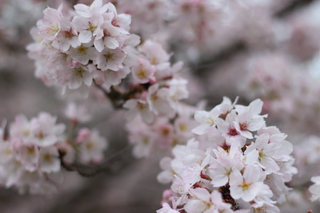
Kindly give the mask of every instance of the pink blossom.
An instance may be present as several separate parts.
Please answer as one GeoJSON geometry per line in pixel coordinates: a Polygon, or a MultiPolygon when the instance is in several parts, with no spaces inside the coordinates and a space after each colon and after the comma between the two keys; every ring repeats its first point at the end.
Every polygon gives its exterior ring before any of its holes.
{"type": "MultiPolygon", "coordinates": [[[[103,156],[104,150],[108,147],[108,143],[106,139],[100,136],[100,135],[97,130],[93,130],[89,132],[91,133],[89,134],[85,134],[89,137],[82,137],[83,140],[80,140],[80,136],[79,138],[79,142],[81,141],[80,146],[79,160],[83,163],[99,163],[103,160],[103,156]]],[[[83,129],[82,128],[79,132],[81,134],[85,133],[83,129]]]]}
{"type": "Polygon", "coordinates": [[[241,199],[248,202],[252,200],[256,197],[263,186],[262,179],[263,181],[263,175],[262,170],[258,167],[251,165],[247,165],[243,174],[243,175],[238,171],[237,170],[233,173],[232,174],[230,178],[230,188],[231,196],[235,199],[241,199]]]}
{"type": "Polygon", "coordinates": [[[105,49],[100,53],[98,55],[95,61],[96,61],[95,64],[96,62],[98,68],[104,71],[109,69],[114,71],[118,71],[119,69],[123,68],[123,61],[126,56],[126,54],[119,48],[117,48],[113,50],[111,49],[105,49]]]}
{"type": "Polygon", "coordinates": [[[54,40],[60,31],[61,29],[61,22],[63,18],[61,11],[62,9],[62,4],[58,9],[58,10],[52,8],[48,8],[43,11],[44,15],[43,19],[38,21],[37,23],[37,27],[38,27],[41,34],[44,38],[51,41],[54,40]]]}
{"type": "Polygon", "coordinates": [[[94,36],[96,36],[100,39],[103,35],[103,31],[100,26],[103,22],[103,16],[101,15],[95,15],[88,18],[81,17],[79,16],[75,16],[72,22],[73,26],[76,31],[79,31],[79,35],[78,38],[81,43],[87,43],[91,42],[94,36]]]}
{"type": "Polygon", "coordinates": [[[130,111],[127,111],[126,116],[128,121],[129,121],[133,120],[136,115],[140,114],[142,119],[147,123],[152,123],[154,119],[154,115],[149,109],[149,107],[146,101],[142,100],[130,99],[125,103],[123,107],[128,109],[130,111]]]}
{"type": "Polygon", "coordinates": [[[140,83],[145,83],[149,82],[150,78],[152,78],[155,72],[155,68],[153,65],[152,66],[148,60],[141,58],[138,60],[138,64],[132,67],[132,74],[135,80],[140,83]]]}
{"type": "Polygon", "coordinates": [[[75,10],[76,13],[83,17],[88,18],[96,14],[101,14],[105,13],[108,9],[108,4],[104,4],[103,6],[103,1],[101,0],[94,0],[96,1],[92,2],[90,6],[87,6],[83,4],[78,4],[74,6],[75,10]]]}

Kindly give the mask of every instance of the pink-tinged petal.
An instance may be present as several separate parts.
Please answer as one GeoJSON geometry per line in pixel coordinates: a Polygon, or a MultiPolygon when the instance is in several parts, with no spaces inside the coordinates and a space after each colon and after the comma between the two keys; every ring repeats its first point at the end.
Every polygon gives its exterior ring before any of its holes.
{"type": "Polygon", "coordinates": [[[115,39],[110,37],[105,39],[105,43],[106,47],[108,47],[110,49],[117,49],[115,48],[119,47],[119,42],[115,39]]]}
{"type": "Polygon", "coordinates": [[[267,174],[271,173],[275,173],[279,171],[280,169],[279,165],[275,162],[275,160],[270,157],[263,157],[260,162],[266,169],[264,170],[269,173],[267,174]]]}
{"type": "Polygon", "coordinates": [[[139,45],[141,41],[140,36],[134,34],[130,34],[129,41],[128,45],[133,47],[139,45]]]}
{"type": "Polygon", "coordinates": [[[43,148],[39,151],[41,152],[40,163],[40,170],[48,173],[54,172],[58,172],[59,171],[61,167],[61,163],[59,157],[59,153],[56,147],[45,147],[47,148],[43,148]]]}
{"type": "Polygon", "coordinates": [[[81,42],[79,41],[77,36],[74,36],[69,42],[72,47],[75,48],[81,45],[81,42]]]}
{"type": "Polygon", "coordinates": [[[256,131],[260,129],[265,126],[265,122],[263,118],[264,117],[258,116],[260,117],[252,118],[252,119],[250,123],[248,125],[247,129],[251,131],[256,131]]]}
{"type": "Polygon", "coordinates": [[[274,156],[273,157],[277,159],[277,158],[281,158],[285,156],[288,156],[291,152],[292,154],[293,149],[293,145],[290,142],[286,141],[282,141],[282,142],[277,144],[277,145],[274,146],[275,150],[276,151],[274,156]]]}
{"type": "Polygon", "coordinates": [[[257,115],[261,113],[262,109],[263,103],[260,99],[257,99],[255,100],[249,104],[250,110],[251,108],[252,113],[257,115]]]}
{"type": "Polygon", "coordinates": [[[83,4],[78,4],[74,6],[75,10],[76,13],[83,17],[88,18],[91,16],[90,11],[89,13],[90,7],[87,6],[83,4]]]}
{"type": "Polygon", "coordinates": [[[109,2],[107,5],[110,12],[113,12],[116,16],[117,12],[116,7],[111,3],[109,2]]]}
{"type": "Polygon", "coordinates": [[[243,190],[241,186],[237,185],[231,185],[230,188],[230,192],[231,196],[235,199],[238,199],[242,197],[243,195],[243,190]]]}
{"type": "Polygon", "coordinates": [[[230,186],[237,185],[241,185],[243,181],[243,178],[240,172],[241,171],[235,170],[233,170],[230,174],[230,180],[229,182],[230,186]]]}
{"type": "Polygon", "coordinates": [[[261,148],[265,147],[268,142],[270,137],[269,134],[265,133],[262,134],[257,137],[257,138],[255,143],[257,148],[261,148]]]}
{"type": "Polygon", "coordinates": [[[105,13],[109,8],[110,7],[106,4],[102,6],[98,11],[100,14],[105,13]]]}
{"type": "Polygon", "coordinates": [[[201,188],[195,188],[197,189],[192,189],[190,190],[190,194],[191,194],[201,200],[201,201],[210,202],[210,192],[209,194],[208,190],[201,188]]]}
{"type": "Polygon", "coordinates": [[[98,70],[94,71],[93,70],[92,76],[95,81],[96,84],[100,85],[104,83],[105,81],[105,76],[103,72],[98,70]]]}
{"type": "Polygon", "coordinates": [[[260,178],[262,172],[261,168],[260,168],[257,166],[252,165],[248,165],[246,168],[244,173],[243,176],[245,179],[251,182],[257,182],[260,178]]]}
{"type": "Polygon", "coordinates": [[[157,177],[157,179],[160,183],[165,184],[166,184],[170,183],[173,179],[173,175],[170,171],[166,170],[161,172],[160,172],[157,177]]]}
{"type": "Polygon", "coordinates": [[[82,84],[82,80],[74,78],[72,78],[68,83],[69,90],[70,89],[78,89],[82,84]]]}
{"type": "Polygon", "coordinates": [[[246,138],[251,139],[253,138],[252,133],[249,131],[240,131],[240,134],[246,138]]]}
{"type": "Polygon", "coordinates": [[[79,16],[75,16],[77,17],[74,17],[73,21],[72,21],[74,29],[77,31],[83,31],[87,29],[89,24],[89,21],[85,18],[79,16]]]}
{"type": "Polygon", "coordinates": [[[199,200],[189,200],[185,206],[184,207],[187,212],[197,213],[201,213],[204,212],[207,207],[207,205],[203,202],[199,200]]]}
{"type": "Polygon", "coordinates": [[[124,105],[123,106],[124,108],[131,109],[136,107],[138,103],[137,100],[131,99],[127,101],[126,101],[124,105]]]}
{"type": "Polygon", "coordinates": [[[97,8],[99,8],[103,5],[103,1],[101,0],[95,0],[90,6],[92,9],[97,8]]]}
{"type": "Polygon", "coordinates": [[[218,175],[214,175],[211,182],[215,187],[219,187],[225,185],[228,181],[228,176],[224,174],[220,174],[218,175]]]}
{"type": "Polygon", "coordinates": [[[95,47],[98,52],[102,52],[104,48],[104,44],[103,39],[95,39],[94,44],[95,47]]]}
{"type": "Polygon", "coordinates": [[[204,121],[209,117],[209,113],[205,111],[196,111],[195,115],[194,116],[195,120],[199,122],[200,123],[206,122],[204,121]]]}
{"type": "Polygon", "coordinates": [[[192,133],[199,135],[201,135],[205,134],[208,128],[210,128],[210,125],[208,124],[200,124],[200,125],[193,129],[192,128],[192,133]]]}
{"type": "Polygon", "coordinates": [[[261,189],[262,189],[264,184],[261,182],[257,182],[250,185],[249,189],[243,190],[243,193],[241,197],[244,201],[248,202],[253,200],[258,194],[261,189]]]}
{"type": "Polygon", "coordinates": [[[145,110],[141,112],[141,116],[143,120],[144,121],[149,124],[153,122],[154,120],[154,114],[150,111],[148,109],[146,110],[145,110]]]}
{"type": "Polygon", "coordinates": [[[93,81],[91,74],[88,72],[84,72],[83,75],[83,81],[87,86],[91,86],[93,81]]]}
{"type": "Polygon", "coordinates": [[[259,151],[255,149],[246,154],[246,163],[249,164],[253,164],[257,162],[259,157],[259,151]]]}
{"type": "Polygon", "coordinates": [[[81,43],[89,43],[91,41],[92,37],[92,33],[89,31],[81,31],[78,38],[81,43]]]}

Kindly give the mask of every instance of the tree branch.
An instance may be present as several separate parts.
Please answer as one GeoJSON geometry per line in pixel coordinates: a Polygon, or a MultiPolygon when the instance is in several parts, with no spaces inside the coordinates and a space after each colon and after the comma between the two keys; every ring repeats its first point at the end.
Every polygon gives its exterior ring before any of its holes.
{"type": "Polygon", "coordinates": [[[131,145],[130,145],[115,154],[111,157],[100,164],[95,166],[90,165],[86,165],[78,163],[69,164],[63,161],[63,159],[64,153],[60,153],[61,164],[66,170],[71,171],[75,171],[79,173],[81,175],[86,177],[90,177],[102,172],[111,173],[113,173],[119,170],[127,165],[132,162],[133,162],[134,158],[132,157],[131,150],[131,145]]]}

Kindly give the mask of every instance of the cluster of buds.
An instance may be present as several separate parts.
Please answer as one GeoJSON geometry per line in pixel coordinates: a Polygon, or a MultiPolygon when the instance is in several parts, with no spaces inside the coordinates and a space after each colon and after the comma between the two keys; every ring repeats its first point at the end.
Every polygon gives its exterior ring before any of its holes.
{"type": "Polygon", "coordinates": [[[265,125],[265,115],[260,115],[263,103],[258,99],[245,106],[232,103],[229,98],[224,98],[223,102],[215,107],[210,111],[199,111],[195,112],[195,120],[201,124],[192,130],[197,135],[197,139],[190,139],[186,145],[177,145],[172,150],[173,158],[167,157],[163,158],[160,163],[163,170],[158,176],[158,180],[163,183],[172,183],[170,190],[164,193],[164,203],[172,202],[172,207],[165,203],[162,209],[158,210],[159,213],[170,212],[185,212],[189,213],[212,212],[250,212],[254,211],[275,212],[280,212],[276,204],[283,202],[289,188],[284,184],[290,181],[292,177],[297,171],[293,164],[294,160],[290,155],[293,149],[291,143],[285,140],[286,136],[273,126],[269,127],[265,125]]]}
{"type": "MultiPolygon", "coordinates": [[[[74,5],[75,11],[70,9],[65,13],[62,4],[58,9],[48,8],[44,10],[44,17],[37,22],[37,28],[32,29],[31,34],[36,42],[28,46],[29,56],[36,61],[36,76],[42,79],[45,83],[71,89],[86,88],[92,85],[93,79],[97,78],[100,84],[104,83],[109,76],[121,76],[122,79],[129,73],[128,67],[135,56],[133,47],[141,42],[138,36],[129,34],[131,19],[130,15],[124,14],[118,14],[115,6],[111,3],[103,4],[101,0],[96,0],[89,6],[82,4],[74,5]]],[[[120,83],[114,80],[113,84],[120,83]]]]}

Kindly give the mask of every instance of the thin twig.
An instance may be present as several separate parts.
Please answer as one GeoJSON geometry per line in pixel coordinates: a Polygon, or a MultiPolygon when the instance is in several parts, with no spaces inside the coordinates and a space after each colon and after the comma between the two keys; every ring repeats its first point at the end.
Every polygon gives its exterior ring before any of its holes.
{"type": "Polygon", "coordinates": [[[122,168],[126,165],[133,160],[131,153],[131,145],[127,146],[127,147],[116,153],[108,159],[104,161],[104,162],[100,164],[95,166],[91,166],[77,163],[69,164],[63,161],[63,158],[64,154],[60,152],[61,164],[66,170],[71,171],[76,171],[81,175],[86,177],[90,177],[99,174],[97,173],[105,172],[112,173],[122,168]]]}
{"type": "Polygon", "coordinates": [[[100,85],[95,83],[94,83],[97,88],[102,91],[107,98],[109,98],[112,104],[114,109],[121,109],[123,105],[124,100],[122,99],[123,95],[112,86],[110,89],[110,92],[106,91],[107,90],[100,85]]]}

